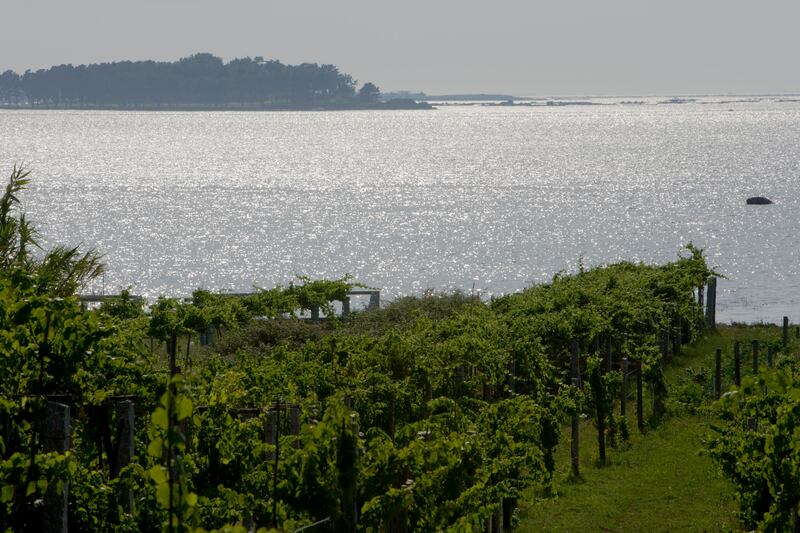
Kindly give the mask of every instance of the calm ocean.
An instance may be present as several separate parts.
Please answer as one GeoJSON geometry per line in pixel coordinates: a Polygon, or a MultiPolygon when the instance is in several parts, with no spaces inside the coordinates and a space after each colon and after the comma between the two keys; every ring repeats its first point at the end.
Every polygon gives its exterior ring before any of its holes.
{"type": "Polygon", "coordinates": [[[519,290],[532,283],[548,280],[557,272],[622,260],[658,262],[673,260],[686,242],[705,248],[712,264],[728,278],[720,281],[718,317],[723,321],[779,321],[784,314],[800,321],[800,190],[800,101],[707,97],[683,104],[619,104],[619,99],[596,100],[616,105],[545,107],[443,107],[435,111],[293,112],[160,112],[0,111],[0,175],[7,175],[16,161],[34,170],[34,181],[22,201],[48,243],[91,245],[106,255],[107,275],[92,289],[114,292],[127,286],[144,295],[188,295],[196,287],[239,291],[290,283],[296,274],[335,278],[350,272],[356,280],[383,290],[384,299],[427,289],[477,291],[489,295],[519,290]],[[770,206],[745,206],[746,197],[764,194],[776,203],[770,206]]]}

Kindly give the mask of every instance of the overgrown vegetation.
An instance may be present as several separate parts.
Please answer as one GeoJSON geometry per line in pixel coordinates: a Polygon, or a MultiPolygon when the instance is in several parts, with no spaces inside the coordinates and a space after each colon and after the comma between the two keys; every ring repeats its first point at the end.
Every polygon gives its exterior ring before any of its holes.
{"type": "MultiPolygon", "coordinates": [[[[626,263],[555,277],[552,282],[488,302],[460,294],[403,298],[381,309],[336,318],[329,302],[345,299],[353,280],[299,280],[297,285],[260,291],[246,298],[197,290],[189,302],[160,298],[147,312],[129,293],[94,310],[82,310],[73,293],[87,275],[73,269],[53,278],[30,252],[12,244],[12,257],[0,280],[0,381],[2,530],[22,531],[39,528],[41,502],[59,483],[70,482],[69,526],[81,530],[242,530],[252,527],[288,531],[317,522],[316,531],[456,531],[483,530],[489,521],[511,523],[516,501],[529,490],[552,491],[561,426],[570,414],[582,414],[595,424],[599,447],[619,445],[629,436],[626,420],[614,416],[612,407],[622,381],[618,364],[622,356],[640,367],[654,397],[653,424],[663,413],[667,399],[662,360],[705,331],[695,291],[711,275],[700,250],[690,246],[675,262],[660,266],[626,263]],[[49,399],[68,403],[72,414],[72,449],[66,453],[47,452],[43,446],[42,408],[49,399]],[[134,400],[138,413],[135,459],[120,469],[113,449],[119,438],[108,430],[118,401],[134,400]],[[577,347],[584,386],[572,386],[570,354],[577,347]],[[300,311],[315,306],[327,311],[324,321],[299,319],[300,311]],[[72,286],[48,280],[73,279],[72,286]]],[[[4,218],[18,241],[30,231],[19,214],[4,218]]],[[[6,195],[14,196],[24,185],[17,170],[6,195]]]]}
{"type": "Polygon", "coordinates": [[[706,445],[711,456],[737,488],[740,505],[740,518],[748,527],[771,532],[800,530],[798,507],[800,500],[800,366],[795,356],[786,357],[783,353],[776,351],[775,367],[769,368],[762,360],[760,372],[742,376],[741,387],[732,387],[714,407],[722,420],[715,428],[715,434],[706,445]]]}

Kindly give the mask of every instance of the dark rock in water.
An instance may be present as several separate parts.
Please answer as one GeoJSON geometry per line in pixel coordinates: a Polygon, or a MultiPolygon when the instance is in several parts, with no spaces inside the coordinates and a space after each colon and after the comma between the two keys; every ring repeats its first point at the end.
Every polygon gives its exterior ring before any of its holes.
{"type": "Polygon", "coordinates": [[[747,205],[766,205],[773,204],[773,202],[767,198],[765,197],[751,197],[746,200],[747,205]]]}

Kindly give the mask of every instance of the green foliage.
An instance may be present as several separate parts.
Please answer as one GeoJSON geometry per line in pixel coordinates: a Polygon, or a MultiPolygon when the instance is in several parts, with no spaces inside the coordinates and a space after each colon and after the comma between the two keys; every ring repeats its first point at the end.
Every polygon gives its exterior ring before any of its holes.
{"type": "Polygon", "coordinates": [[[740,499],[741,518],[748,526],[767,531],[788,531],[800,499],[800,413],[800,383],[796,369],[789,367],[772,371],[764,371],[755,376],[743,378],[741,387],[725,394],[718,405],[725,424],[717,430],[718,435],[707,444],[712,457],[737,487],[740,499]]]}
{"type": "Polygon", "coordinates": [[[2,497],[6,509],[13,518],[10,527],[23,530],[33,518],[36,498],[51,484],[66,482],[76,473],[77,464],[69,456],[42,452],[41,447],[43,436],[40,422],[47,397],[55,394],[68,396],[76,406],[96,405],[121,389],[125,380],[118,379],[127,372],[130,361],[125,357],[111,358],[116,343],[114,327],[101,323],[98,315],[81,311],[75,298],[52,298],[39,292],[37,278],[17,268],[0,277],[0,391],[0,420],[4,421],[6,432],[0,439],[0,476],[4,489],[2,497]]]}
{"type": "Polygon", "coordinates": [[[9,182],[3,195],[0,199],[0,269],[8,270],[14,267],[28,267],[31,263],[30,248],[39,248],[35,239],[37,233],[23,213],[16,216],[20,203],[18,195],[30,182],[30,171],[15,165],[9,178],[9,182]]]}
{"type": "Polygon", "coordinates": [[[100,312],[122,320],[129,320],[139,318],[144,316],[144,299],[131,297],[130,289],[126,289],[121,292],[118,298],[107,299],[102,302],[100,308],[100,312]]]}
{"type": "Polygon", "coordinates": [[[178,300],[171,298],[160,297],[150,310],[150,320],[149,324],[148,335],[154,338],[162,340],[167,340],[173,335],[177,335],[185,332],[186,330],[184,323],[187,313],[187,307],[181,304],[178,300]]]}
{"type": "Polygon", "coordinates": [[[28,172],[15,168],[0,203],[0,333],[0,421],[4,429],[0,442],[0,481],[2,485],[0,527],[4,530],[37,530],[41,524],[40,504],[46,491],[55,491],[66,482],[71,484],[70,515],[73,524],[96,530],[129,530],[130,521],[123,520],[113,499],[108,497],[109,483],[102,473],[99,477],[88,465],[102,459],[84,439],[94,434],[91,417],[81,414],[98,412],[112,395],[150,389],[149,366],[137,353],[138,334],[120,330],[115,319],[97,313],[83,311],[73,294],[77,288],[101,272],[98,256],[92,252],[81,255],[76,248],[57,247],[39,258],[34,255],[36,233],[20,212],[18,194],[28,183],[28,172]],[[73,449],[65,454],[46,452],[43,420],[47,400],[55,397],[70,404],[73,449]]]}
{"type": "MultiPolygon", "coordinates": [[[[350,275],[336,280],[312,280],[308,277],[297,276],[302,283],[298,285],[292,284],[287,288],[278,287],[268,290],[258,288],[252,295],[242,296],[221,293],[217,294],[198,289],[193,294],[191,304],[181,304],[174,300],[161,298],[153,311],[175,315],[174,322],[182,325],[184,330],[202,331],[209,326],[215,326],[218,330],[236,328],[251,324],[254,319],[275,319],[294,315],[297,311],[310,310],[312,306],[318,306],[329,318],[333,318],[333,301],[343,301],[350,290],[359,285],[352,282],[350,275]]],[[[162,322],[171,320],[159,315],[152,315],[159,318],[153,334],[163,330],[162,322]]]]}
{"type": "MultiPolygon", "coordinates": [[[[488,303],[460,294],[405,298],[382,309],[359,312],[345,320],[333,319],[331,302],[344,299],[354,285],[349,277],[330,281],[299,278],[300,283],[243,296],[196,291],[191,302],[162,298],[150,307],[149,318],[127,294],[93,312],[81,311],[75,298],[55,299],[40,295],[37,279],[19,269],[0,279],[3,328],[0,353],[9,362],[0,369],[3,390],[68,393],[77,399],[73,456],[63,464],[75,464],[74,521],[87,529],[232,530],[234,523],[289,529],[328,519],[331,530],[481,530],[503,500],[512,502],[530,488],[548,489],[552,484],[561,424],[567,414],[591,415],[601,436],[614,443],[627,438],[626,422],[611,415],[620,375],[606,372],[600,356],[584,357],[585,391],[566,386],[567,348],[577,339],[585,355],[598,339],[610,339],[616,353],[640,361],[653,388],[664,382],[656,339],[680,317],[699,332],[697,306],[690,293],[708,272],[695,257],[660,267],[624,263],[555,278],[554,282],[488,303]],[[110,399],[114,394],[135,394],[137,405],[148,406],[150,419],[136,429],[136,459],[114,479],[106,469],[110,451],[102,444],[110,399]],[[144,337],[166,340],[206,332],[210,326],[226,336],[181,375],[167,377],[162,353],[148,354],[144,337]],[[329,315],[324,324],[298,320],[298,312],[317,306],[329,315]],[[127,490],[135,497],[134,511],[126,514],[117,496],[127,490]],[[266,443],[265,427],[277,416],[277,443],[266,443]],[[292,434],[288,404],[299,408],[299,434],[292,434]]],[[[25,451],[24,444],[35,431],[30,409],[10,396],[3,396],[3,415],[20,420],[13,427],[15,438],[3,461],[25,451]]],[[[15,487],[55,476],[16,478],[21,471],[12,469],[7,477],[15,487]]],[[[16,505],[19,489],[4,489],[3,496],[16,505]]]]}
{"type": "Polygon", "coordinates": [[[285,292],[285,295],[297,302],[297,306],[301,309],[308,310],[315,305],[320,307],[328,317],[332,317],[333,309],[330,302],[335,301],[344,301],[349,291],[356,286],[363,287],[363,285],[351,283],[352,277],[347,275],[342,278],[335,280],[313,280],[306,276],[297,276],[303,284],[297,285],[292,284],[285,292]]]}
{"type": "Polygon", "coordinates": [[[4,193],[0,199],[0,269],[4,271],[19,269],[29,273],[36,273],[37,292],[63,297],[73,294],[87,283],[102,274],[103,268],[99,255],[92,250],[82,253],[75,247],[56,246],[39,258],[32,253],[40,248],[37,242],[38,233],[22,212],[18,196],[30,182],[30,171],[15,165],[12,171],[4,193]]]}
{"type": "Polygon", "coordinates": [[[614,402],[618,396],[622,378],[621,373],[604,372],[603,367],[605,361],[598,356],[590,356],[587,362],[587,368],[589,391],[588,395],[589,405],[593,410],[595,415],[595,422],[598,431],[599,457],[601,464],[606,462],[606,433],[611,428],[616,429],[612,409],[614,402]]]}
{"type": "Polygon", "coordinates": [[[183,379],[179,374],[171,379],[166,392],[162,395],[159,405],[152,414],[149,429],[149,443],[146,453],[157,462],[147,472],[155,488],[157,502],[162,511],[166,511],[165,520],[161,526],[164,531],[174,532],[191,531],[199,496],[191,490],[190,479],[194,466],[191,456],[186,454],[187,448],[186,426],[193,413],[192,400],[183,392],[183,379]]]}

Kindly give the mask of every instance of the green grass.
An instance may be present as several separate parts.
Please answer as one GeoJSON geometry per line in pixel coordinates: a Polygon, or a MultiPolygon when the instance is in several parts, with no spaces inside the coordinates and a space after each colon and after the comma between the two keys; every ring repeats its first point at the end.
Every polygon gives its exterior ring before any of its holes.
{"type": "MultiPolygon", "coordinates": [[[[644,532],[667,531],[723,531],[737,528],[738,524],[734,514],[736,509],[733,487],[719,476],[710,459],[698,453],[708,429],[708,419],[700,416],[671,417],[645,435],[634,434],[626,450],[610,450],[608,465],[601,468],[596,465],[595,429],[587,424],[582,427],[582,481],[570,480],[568,468],[560,468],[557,474],[556,498],[539,499],[533,494],[522,503],[519,532],[557,531],[639,531],[644,532]]],[[[566,434],[565,442],[559,449],[558,464],[569,466],[569,438],[566,434]]]]}
{"type": "MultiPolygon", "coordinates": [[[[776,348],[775,364],[784,356],[777,351],[781,336],[781,328],[773,326],[726,326],[685,349],[664,369],[668,385],[675,395],[669,402],[670,414],[657,425],[640,434],[636,429],[635,401],[628,402],[628,421],[631,432],[631,440],[621,449],[608,448],[608,465],[602,467],[597,464],[597,434],[592,422],[581,423],[581,480],[570,479],[570,429],[566,426],[556,453],[555,497],[547,498],[532,491],[520,500],[519,532],[570,532],[599,531],[622,532],[699,531],[729,531],[743,528],[735,516],[737,508],[734,487],[720,475],[709,457],[700,453],[714,419],[707,408],[713,391],[712,377],[716,348],[721,348],[723,356],[723,391],[729,389],[733,379],[733,343],[738,340],[742,346],[741,372],[744,377],[752,372],[751,340],[759,340],[762,344],[760,363],[766,366],[766,343],[771,342],[776,348]],[[695,403],[687,406],[677,402],[679,390],[688,395],[695,394],[695,403]]],[[[792,329],[790,351],[795,353],[799,345],[792,329]]]]}

